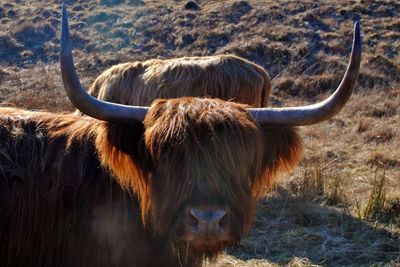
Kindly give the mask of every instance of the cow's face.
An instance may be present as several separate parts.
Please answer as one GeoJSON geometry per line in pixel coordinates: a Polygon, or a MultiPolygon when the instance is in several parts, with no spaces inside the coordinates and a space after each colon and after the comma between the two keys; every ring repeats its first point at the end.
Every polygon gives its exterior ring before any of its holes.
{"type": "Polygon", "coordinates": [[[150,182],[151,220],[158,233],[167,233],[175,245],[194,250],[211,256],[227,245],[236,244],[242,235],[248,228],[253,214],[255,199],[254,187],[265,169],[265,159],[261,132],[241,105],[217,100],[188,98],[186,99],[157,101],[152,107],[144,122],[145,128],[145,144],[152,162],[150,182]]]}

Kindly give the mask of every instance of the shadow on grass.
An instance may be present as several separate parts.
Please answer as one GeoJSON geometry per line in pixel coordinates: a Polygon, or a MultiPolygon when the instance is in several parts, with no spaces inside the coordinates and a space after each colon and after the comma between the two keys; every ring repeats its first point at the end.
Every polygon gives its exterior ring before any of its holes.
{"type": "Polygon", "coordinates": [[[314,203],[294,198],[283,192],[279,192],[275,196],[261,200],[257,208],[253,227],[247,238],[243,239],[237,247],[227,252],[240,260],[261,259],[278,264],[288,264],[294,257],[307,259],[313,264],[320,264],[324,266],[349,266],[395,264],[400,264],[400,235],[390,231],[390,225],[380,227],[354,217],[330,207],[322,207],[314,203]]]}

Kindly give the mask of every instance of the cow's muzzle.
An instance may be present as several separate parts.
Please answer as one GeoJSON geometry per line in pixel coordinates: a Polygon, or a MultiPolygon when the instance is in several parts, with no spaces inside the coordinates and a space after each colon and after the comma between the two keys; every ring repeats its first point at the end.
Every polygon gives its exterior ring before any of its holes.
{"type": "Polygon", "coordinates": [[[185,229],[184,240],[196,243],[205,245],[215,243],[226,243],[232,241],[232,237],[230,235],[230,227],[231,213],[229,209],[218,208],[208,207],[192,207],[190,206],[185,208],[185,229]]]}

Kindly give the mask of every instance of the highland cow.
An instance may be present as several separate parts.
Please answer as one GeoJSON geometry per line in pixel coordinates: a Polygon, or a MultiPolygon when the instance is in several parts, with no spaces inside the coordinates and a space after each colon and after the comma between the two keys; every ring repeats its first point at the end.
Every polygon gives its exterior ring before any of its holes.
{"type": "Polygon", "coordinates": [[[148,106],[156,99],[164,99],[188,96],[217,98],[250,105],[254,107],[267,107],[268,98],[271,92],[271,84],[269,76],[261,66],[234,55],[217,55],[202,57],[188,57],[169,59],[153,59],[141,62],[135,62],[119,64],[112,67],[105,71],[97,78],[89,89],[89,94],[103,100],[116,103],[139,106],[148,106]]]}
{"type": "Polygon", "coordinates": [[[0,109],[0,266],[201,266],[205,257],[213,258],[225,248],[236,244],[250,227],[256,201],[273,182],[278,172],[290,170],[298,162],[301,154],[301,141],[295,127],[324,121],[338,113],[350,96],[358,76],[361,53],[360,29],[356,23],[351,59],[343,80],[332,96],[320,103],[309,106],[286,108],[249,108],[242,104],[220,100],[190,97],[155,101],[150,107],[130,106],[103,101],[90,96],[80,82],[73,63],[66,10],[63,6],[60,60],[64,88],[74,106],[88,116],[34,112],[5,108],[0,109]]]}

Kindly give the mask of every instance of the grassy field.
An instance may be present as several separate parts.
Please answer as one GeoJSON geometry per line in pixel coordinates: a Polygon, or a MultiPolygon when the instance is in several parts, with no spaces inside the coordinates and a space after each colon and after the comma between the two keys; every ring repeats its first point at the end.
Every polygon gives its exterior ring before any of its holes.
{"type": "MultiPolygon", "coordinates": [[[[358,85],[350,102],[337,117],[321,124],[300,128],[305,146],[304,159],[292,174],[281,177],[275,189],[259,203],[253,228],[248,237],[237,247],[229,251],[209,266],[400,266],[400,33],[400,3],[396,1],[286,1],[256,0],[240,1],[228,0],[222,1],[200,0],[196,1],[86,0],[68,0],[74,55],[79,74],[87,87],[105,69],[119,62],[157,58],[234,53],[262,65],[271,75],[273,86],[272,106],[289,106],[311,103],[326,97],[339,83],[345,69],[351,47],[353,21],[361,21],[363,36],[363,57],[358,85]]],[[[62,88],[58,63],[58,43],[61,1],[27,0],[14,1],[4,0],[0,2],[0,104],[35,109],[69,112],[74,110],[62,88]]]]}

